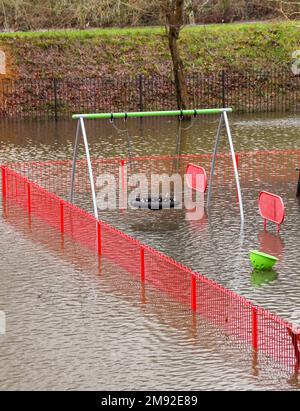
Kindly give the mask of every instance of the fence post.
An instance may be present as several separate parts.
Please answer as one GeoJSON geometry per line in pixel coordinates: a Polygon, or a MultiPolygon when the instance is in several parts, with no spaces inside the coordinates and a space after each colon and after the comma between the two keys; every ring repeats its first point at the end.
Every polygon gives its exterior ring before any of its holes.
{"type": "Polygon", "coordinates": [[[119,203],[120,201],[119,207],[121,210],[125,210],[127,207],[127,172],[126,172],[125,168],[125,160],[120,160],[121,168],[121,176],[120,174],[121,186],[120,194],[119,203]],[[126,173],[126,176],[125,175],[125,171],[126,173]]]}
{"type": "Polygon", "coordinates": [[[257,308],[253,306],[251,309],[252,313],[252,347],[254,351],[257,351],[258,349],[258,327],[257,312],[257,308]]]}
{"type": "Polygon", "coordinates": [[[2,180],[2,198],[6,198],[7,191],[6,182],[6,170],[4,166],[1,166],[2,180]]]}
{"type": "Polygon", "coordinates": [[[196,276],[192,274],[191,275],[191,307],[193,312],[195,312],[197,307],[196,306],[196,276]]]}
{"type": "Polygon", "coordinates": [[[31,186],[29,181],[27,181],[27,206],[28,212],[30,215],[31,211],[31,186]]]}
{"type": "Polygon", "coordinates": [[[5,89],[4,87],[5,83],[5,79],[1,79],[1,107],[3,110],[3,115],[7,114],[5,112],[4,106],[5,108],[5,102],[4,104],[5,98],[5,89]]]}
{"type": "Polygon", "coordinates": [[[225,108],[226,106],[226,74],[224,68],[222,71],[222,107],[225,108]]]}
{"type": "MultiPolygon", "coordinates": [[[[235,159],[237,168],[237,172],[239,169],[239,157],[238,153],[235,153],[235,159]]],[[[239,202],[238,193],[238,189],[236,185],[236,199],[237,203],[239,202]]]]}
{"type": "Polygon", "coordinates": [[[97,221],[97,250],[98,256],[101,256],[101,250],[102,252],[101,247],[101,226],[99,221],[97,221]]]}
{"type": "Polygon", "coordinates": [[[53,81],[54,100],[54,111],[55,121],[59,120],[58,119],[58,82],[56,78],[54,78],[53,81]]]}
{"type": "Polygon", "coordinates": [[[64,233],[64,205],[62,201],[60,201],[60,232],[63,233],[64,233]]]}
{"type": "Polygon", "coordinates": [[[237,168],[238,170],[239,166],[239,157],[238,153],[235,153],[235,157],[237,168]]]}
{"type": "Polygon", "coordinates": [[[145,261],[144,248],[142,245],[140,248],[140,266],[141,280],[144,284],[145,281],[145,261]]]}
{"type": "Polygon", "coordinates": [[[138,80],[139,84],[139,107],[140,111],[143,111],[144,109],[143,92],[143,78],[142,74],[139,74],[138,80]]]}

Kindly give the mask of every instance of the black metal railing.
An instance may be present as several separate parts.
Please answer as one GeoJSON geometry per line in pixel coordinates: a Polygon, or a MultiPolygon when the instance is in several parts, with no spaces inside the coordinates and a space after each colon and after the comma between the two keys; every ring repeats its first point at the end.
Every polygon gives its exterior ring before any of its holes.
{"type": "MultiPolygon", "coordinates": [[[[169,77],[137,75],[133,77],[111,78],[95,77],[91,78],[35,79],[3,79],[0,84],[0,117],[53,117],[57,119],[61,117],[67,117],[76,112],[97,112],[157,110],[172,109],[177,108],[174,83],[169,77]]],[[[239,112],[269,112],[300,111],[300,76],[296,76],[290,71],[279,70],[275,72],[241,72],[197,73],[187,76],[188,104],[190,108],[224,107],[229,106],[239,112]]]]}

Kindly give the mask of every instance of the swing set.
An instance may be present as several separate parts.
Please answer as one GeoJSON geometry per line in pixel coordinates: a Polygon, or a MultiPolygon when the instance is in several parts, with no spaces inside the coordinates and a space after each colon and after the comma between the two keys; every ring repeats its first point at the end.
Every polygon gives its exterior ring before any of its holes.
{"type": "MultiPolygon", "coordinates": [[[[178,117],[180,122],[176,140],[176,152],[180,148],[180,138],[182,127],[182,121],[184,117],[196,117],[202,115],[219,115],[220,118],[216,134],[208,186],[207,206],[209,209],[212,192],[212,183],[215,170],[217,152],[223,126],[225,126],[226,133],[229,144],[237,190],[237,194],[239,206],[241,223],[243,224],[244,220],[244,214],[241,190],[239,180],[238,169],[228,117],[228,113],[232,112],[232,108],[219,108],[217,109],[201,109],[185,110],[163,111],[129,112],[85,114],[75,114],[71,117],[77,121],[77,127],[74,146],[72,169],[70,197],[70,202],[74,203],[74,185],[75,181],[77,156],[80,139],[83,141],[88,170],[89,180],[91,189],[93,209],[94,215],[97,220],[99,219],[96,197],[95,185],[90,153],[87,133],[85,125],[85,120],[108,120],[113,124],[114,120],[119,119],[127,120],[131,118],[162,117],[178,117]]],[[[204,175],[205,171],[202,167],[195,168],[190,164],[190,168],[186,170],[193,175],[189,185],[193,185],[197,173],[204,175]]],[[[171,206],[176,201],[171,197],[170,202],[171,206]]],[[[157,199],[162,203],[166,199],[157,199]]],[[[128,138],[128,146],[130,151],[129,136],[128,138]]],[[[153,200],[150,197],[150,207],[153,200]]]]}

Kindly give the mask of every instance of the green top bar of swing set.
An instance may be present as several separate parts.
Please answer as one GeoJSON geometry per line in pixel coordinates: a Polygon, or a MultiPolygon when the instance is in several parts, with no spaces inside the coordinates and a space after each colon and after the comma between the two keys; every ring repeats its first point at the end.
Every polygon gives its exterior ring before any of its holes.
{"type": "Polygon", "coordinates": [[[106,113],[84,114],[76,114],[72,115],[72,119],[81,119],[79,118],[88,119],[116,119],[120,118],[141,117],[145,117],[168,116],[184,116],[201,115],[220,114],[224,112],[232,112],[232,108],[217,108],[215,109],[201,109],[166,111],[157,111],[135,112],[130,112],[106,113]]]}

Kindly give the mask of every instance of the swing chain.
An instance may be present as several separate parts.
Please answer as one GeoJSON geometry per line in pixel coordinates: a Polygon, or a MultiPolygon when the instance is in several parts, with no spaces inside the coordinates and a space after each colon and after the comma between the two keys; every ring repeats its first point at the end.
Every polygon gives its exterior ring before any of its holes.
{"type": "MultiPolygon", "coordinates": [[[[128,128],[127,126],[123,129],[120,128],[115,124],[113,116],[113,113],[111,113],[111,118],[110,116],[109,122],[117,132],[122,133],[127,133],[128,135],[128,128]]],[[[127,122],[128,117],[127,113],[125,113],[124,122],[127,122]]]]}
{"type": "Polygon", "coordinates": [[[180,130],[184,131],[188,130],[193,127],[194,124],[196,120],[197,115],[197,111],[195,109],[194,112],[193,117],[190,124],[186,127],[182,127],[182,121],[184,117],[183,115],[183,111],[181,109],[181,112],[179,116],[180,126],[180,130]]]}
{"type": "Polygon", "coordinates": [[[131,137],[128,129],[128,125],[127,121],[128,117],[127,113],[125,111],[125,116],[123,120],[126,125],[127,126],[123,129],[120,128],[115,124],[113,116],[113,114],[112,112],[109,121],[109,122],[112,126],[117,132],[117,133],[122,134],[127,138],[128,154],[129,161],[128,163],[130,168],[131,174],[132,172],[132,162],[131,157],[132,159],[132,154],[131,137]]]}

